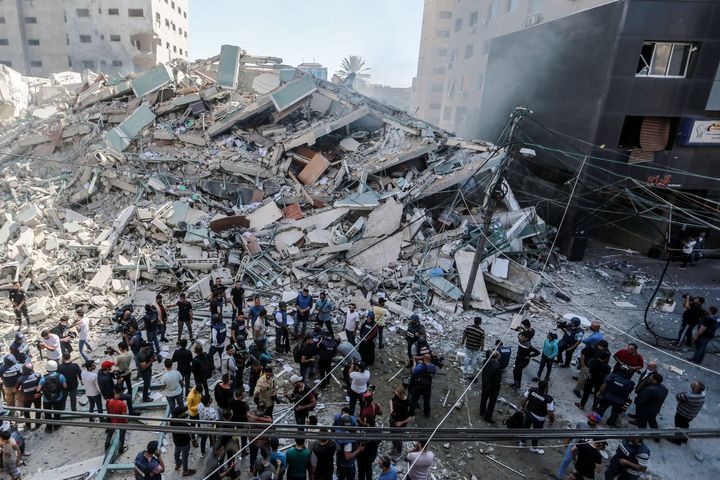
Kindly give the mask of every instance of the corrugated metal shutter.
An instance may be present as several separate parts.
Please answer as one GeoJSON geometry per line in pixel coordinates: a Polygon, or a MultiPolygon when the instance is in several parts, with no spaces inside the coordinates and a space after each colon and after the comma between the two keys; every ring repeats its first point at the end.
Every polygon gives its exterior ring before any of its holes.
{"type": "Polygon", "coordinates": [[[636,163],[654,160],[654,153],[665,149],[669,139],[670,129],[670,119],[661,117],[644,117],[640,132],[640,148],[633,149],[631,155],[633,156],[629,160],[630,163],[636,163]]]}

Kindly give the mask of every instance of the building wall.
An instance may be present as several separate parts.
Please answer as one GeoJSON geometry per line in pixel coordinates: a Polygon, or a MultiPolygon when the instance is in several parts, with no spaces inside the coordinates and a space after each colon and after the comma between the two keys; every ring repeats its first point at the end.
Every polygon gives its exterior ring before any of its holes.
{"type": "Polygon", "coordinates": [[[0,39],[7,39],[8,45],[0,45],[0,61],[7,62],[15,69],[27,75],[47,76],[51,73],[68,70],[81,71],[86,68],[107,73],[122,74],[148,69],[160,62],[166,62],[173,58],[188,58],[188,25],[187,10],[188,0],[62,0],[42,1],[10,0],[0,2],[0,17],[5,17],[5,23],[0,23],[0,39]]]}
{"type": "Polygon", "coordinates": [[[496,37],[527,28],[605,3],[609,3],[614,0],[457,0],[452,2],[426,1],[416,84],[416,94],[413,98],[413,107],[418,109],[418,116],[428,121],[436,121],[440,127],[453,131],[466,138],[477,138],[482,117],[482,96],[487,68],[487,60],[491,40],[496,37]],[[443,9],[450,10],[453,18],[444,21],[442,28],[449,30],[449,35],[441,47],[447,49],[447,55],[443,57],[433,56],[434,49],[439,48],[429,40],[439,41],[430,35],[441,27],[431,26],[425,19],[437,21],[437,11],[443,9]],[[431,75],[432,69],[444,69],[443,75],[431,75]],[[436,91],[431,95],[430,91],[433,84],[436,91]],[[438,96],[437,89],[442,90],[438,96]]]}

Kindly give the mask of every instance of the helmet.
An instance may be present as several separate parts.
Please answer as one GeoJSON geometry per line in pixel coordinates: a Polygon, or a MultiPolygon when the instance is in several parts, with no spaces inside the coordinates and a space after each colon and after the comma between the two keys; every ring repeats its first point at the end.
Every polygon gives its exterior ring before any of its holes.
{"type": "Polygon", "coordinates": [[[287,307],[287,306],[286,302],[282,301],[280,301],[279,304],[278,308],[281,309],[283,309],[287,307]]]}
{"type": "Polygon", "coordinates": [[[18,331],[15,335],[15,340],[18,340],[23,341],[25,338],[25,336],[23,332],[22,331],[18,331]]]}
{"type": "Polygon", "coordinates": [[[57,362],[53,360],[49,360],[46,364],[46,370],[49,372],[56,372],[58,367],[57,362]]]}
{"type": "Polygon", "coordinates": [[[12,354],[6,354],[3,361],[4,361],[5,364],[10,366],[16,364],[17,362],[16,357],[12,354]]]}
{"type": "Polygon", "coordinates": [[[573,317],[570,321],[570,322],[573,327],[577,327],[580,326],[581,322],[581,320],[577,317],[573,317]]]}
{"type": "Polygon", "coordinates": [[[417,314],[413,314],[412,316],[411,314],[410,321],[419,321],[420,319],[418,315],[417,314]]]}

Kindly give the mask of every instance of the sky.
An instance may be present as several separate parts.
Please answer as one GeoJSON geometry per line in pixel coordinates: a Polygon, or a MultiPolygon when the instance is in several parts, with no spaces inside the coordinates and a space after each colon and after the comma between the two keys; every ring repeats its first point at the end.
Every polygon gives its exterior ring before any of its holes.
{"type": "Polygon", "coordinates": [[[409,88],[416,73],[422,20],[423,0],[193,0],[189,1],[189,49],[191,59],[211,57],[219,53],[221,44],[232,44],[241,47],[250,54],[282,57],[285,64],[295,66],[303,62],[319,62],[328,68],[328,79],[339,69],[342,59],[349,55],[358,55],[364,58],[370,70],[370,82],[409,88]]]}

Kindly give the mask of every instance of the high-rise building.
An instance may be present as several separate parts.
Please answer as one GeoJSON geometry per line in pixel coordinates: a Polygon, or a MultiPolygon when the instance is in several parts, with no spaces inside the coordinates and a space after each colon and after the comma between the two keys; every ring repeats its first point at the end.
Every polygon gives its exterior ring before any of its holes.
{"type": "Polygon", "coordinates": [[[42,1],[9,0],[0,2],[0,62],[26,75],[35,76],[47,76],[52,72],[90,70],[122,74],[146,70],[157,64],[176,58],[188,59],[188,0],[132,0],[116,1],[94,0],[46,0],[42,1]]]}
{"type": "Polygon", "coordinates": [[[297,68],[301,71],[309,74],[319,79],[327,81],[327,68],[322,65],[318,63],[312,62],[300,63],[297,68]]]}
{"type": "Polygon", "coordinates": [[[527,28],[602,4],[610,3],[614,0],[425,0],[417,75],[414,82],[412,100],[412,109],[422,119],[467,138],[477,138],[481,109],[481,103],[490,39],[527,28]]]}

